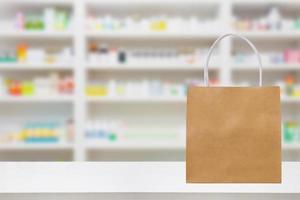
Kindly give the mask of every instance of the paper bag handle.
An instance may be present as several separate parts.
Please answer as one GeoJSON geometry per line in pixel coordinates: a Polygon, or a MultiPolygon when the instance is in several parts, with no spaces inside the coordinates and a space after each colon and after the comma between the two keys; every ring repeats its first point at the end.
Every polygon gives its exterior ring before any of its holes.
{"type": "Polygon", "coordinates": [[[225,34],[216,39],[209,49],[208,54],[206,58],[205,66],[204,71],[204,80],[205,86],[209,87],[209,82],[208,67],[210,58],[213,51],[215,47],[219,41],[226,37],[231,36],[237,37],[243,40],[251,47],[255,54],[257,58],[259,66],[259,86],[262,86],[262,63],[260,55],[258,51],[252,42],[245,37],[240,35],[229,33],[231,34],[225,34]]]}

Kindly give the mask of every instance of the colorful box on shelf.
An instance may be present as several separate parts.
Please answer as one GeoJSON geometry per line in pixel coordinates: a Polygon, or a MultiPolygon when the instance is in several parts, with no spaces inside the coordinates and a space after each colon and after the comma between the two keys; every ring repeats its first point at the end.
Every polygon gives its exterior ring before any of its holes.
{"type": "Polygon", "coordinates": [[[50,64],[55,63],[71,63],[72,59],[72,55],[71,50],[69,47],[62,48],[61,50],[55,50],[39,48],[29,48],[29,45],[26,43],[21,43],[17,45],[16,50],[1,50],[0,55],[0,63],[29,63],[34,64],[36,63],[41,64],[46,63],[50,64]]]}
{"type": "MultiPolygon", "coordinates": [[[[280,51],[274,52],[265,52],[261,53],[261,56],[263,63],[268,64],[275,64],[273,65],[280,64],[300,64],[300,49],[286,49],[282,52],[278,52],[280,51]]],[[[233,62],[237,64],[250,64],[255,63],[256,59],[254,55],[253,54],[243,53],[236,53],[233,57],[233,62]]]]}
{"type": "Polygon", "coordinates": [[[155,140],[160,141],[158,140],[174,139],[172,140],[178,139],[183,136],[184,128],[183,128],[178,131],[170,130],[152,130],[151,128],[147,130],[142,129],[138,130],[131,129],[128,125],[123,122],[117,121],[94,120],[92,121],[88,121],[86,126],[85,133],[85,138],[88,140],[113,142],[118,141],[140,141],[155,140]]]}
{"type": "Polygon", "coordinates": [[[234,28],[241,31],[272,31],[287,30],[285,31],[294,30],[300,30],[300,18],[283,18],[282,16],[279,8],[275,6],[273,6],[270,10],[266,16],[260,18],[252,19],[246,18],[244,19],[237,16],[235,17],[234,28]]]}
{"type": "Polygon", "coordinates": [[[300,124],[299,122],[291,121],[287,121],[283,123],[283,143],[287,144],[291,144],[291,143],[295,144],[295,143],[300,145],[300,124]]]}
{"type": "MultiPolygon", "coordinates": [[[[286,74],[283,79],[275,82],[272,85],[280,86],[281,92],[281,96],[284,97],[299,98],[300,101],[300,85],[298,84],[297,83],[295,74],[291,73],[288,74],[286,74]]],[[[248,86],[252,85],[251,83],[247,81],[242,81],[244,82],[236,83],[234,84],[237,85],[244,86],[248,86]]]]}
{"type": "Polygon", "coordinates": [[[88,122],[86,127],[85,134],[86,139],[98,139],[110,141],[115,141],[120,139],[122,133],[124,128],[123,128],[121,123],[116,122],[98,121],[91,121],[93,122],[88,122]]]}
{"type": "Polygon", "coordinates": [[[71,120],[67,120],[69,121],[61,123],[59,122],[32,122],[26,123],[23,127],[18,130],[10,131],[6,132],[3,134],[1,134],[0,139],[1,143],[10,143],[14,142],[25,143],[50,143],[65,142],[69,142],[73,140],[74,130],[73,126],[73,122],[71,120]]]}
{"type": "Polygon", "coordinates": [[[47,77],[38,77],[34,78],[31,80],[23,80],[9,79],[0,77],[0,94],[4,95],[21,96],[46,95],[51,95],[55,94],[60,95],[68,95],[73,94],[74,88],[74,82],[72,77],[71,76],[67,76],[61,77],[56,73],[52,73],[54,74],[51,74],[47,77]]]}
{"type": "Polygon", "coordinates": [[[294,75],[293,74],[289,74],[285,76],[284,82],[284,86],[283,91],[286,96],[295,97],[296,97],[300,98],[300,86],[296,84],[296,79],[294,75]]]}
{"type": "MultiPolygon", "coordinates": [[[[86,96],[100,96],[104,97],[108,96],[113,97],[137,97],[135,96],[144,97],[186,97],[188,85],[199,85],[201,81],[192,79],[188,79],[181,83],[163,82],[159,80],[152,80],[130,81],[125,82],[119,81],[111,80],[106,83],[95,83],[89,84],[86,88],[86,96]]],[[[218,79],[212,79],[211,84],[213,85],[218,83],[218,79]]]]}
{"type": "Polygon", "coordinates": [[[104,43],[100,44],[94,43],[89,43],[89,49],[88,60],[90,63],[109,64],[122,64],[126,63],[143,65],[144,63],[175,64],[202,64],[207,51],[207,49],[201,48],[194,48],[190,47],[180,48],[145,48],[123,48],[111,47],[104,43]]]}
{"type": "Polygon", "coordinates": [[[71,17],[70,19],[70,13],[66,10],[61,9],[57,9],[53,7],[46,7],[42,12],[32,13],[25,13],[21,11],[18,11],[14,19],[14,28],[18,30],[48,30],[52,31],[65,30],[69,29],[71,17]]]}
{"type": "Polygon", "coordinates": [[[137,31],[158,32],[170,31],[175,32],[181,32],[183,27],[185,30],[192,31],[199,31],[208,30],[213,31],[217,30],[219,22],[214,18],[202,20],[198,17],[192,15],[188,17],[172,16],[154,16],[144,17],[137,15],[131,15],[124,17],[120,18],[113,16],[108,15],[104,16],[97,17],[92,15],[88,15],[86,22],[86,26],[88,30],[105,31],[133,31],[133,32],[137,31]]]}

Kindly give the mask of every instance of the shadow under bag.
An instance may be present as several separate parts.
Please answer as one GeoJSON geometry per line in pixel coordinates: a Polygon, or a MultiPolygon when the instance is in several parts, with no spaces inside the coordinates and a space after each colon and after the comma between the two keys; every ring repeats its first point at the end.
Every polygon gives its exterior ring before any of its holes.
{"type": "Polygon", "coordinates": [[[187,133],[186,156],[186,181],[189,183],[281,183],[281,125],[280,102],[280,88],[273,86],[268,87],[262,86],[262,68],[261,59],[254,45],[246,38],[242,36],[231,34],[226,34],[217,39],[213,44],[209,50],[204,71],[204,75],[205,87],[190,86],[188,90],[187,105],[187,133]],[[228,36],[234,36],[246,41],[255,52],[259,62],[259,87],[209,87],[208,66],[210,57],[213,49],[220,40],[228,36]]]}

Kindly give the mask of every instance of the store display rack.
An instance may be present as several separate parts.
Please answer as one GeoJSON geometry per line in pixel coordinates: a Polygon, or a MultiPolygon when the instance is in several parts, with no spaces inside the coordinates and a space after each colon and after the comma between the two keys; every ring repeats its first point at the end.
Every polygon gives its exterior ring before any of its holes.
{"type": "MultiPolygon", "coordinates": [[[[89,42],[101,42],[105,41],[122,45],[133,45],[137,44],[146,46],[150,44],[160,45],[165,42],[169,42],[178,47],[188,44],[198,44],[207,48],[220,35],[231,32],[243,35],[247,37],[264,50],[270,44],[269,50],[279,41],[285,41],[289,44],[300,43],[300,31],[238,31],[232,27],[234,13],[240,9],[251,9],[259,4],[267,8],[277,5],[287,10],[295,10],[295,5],[299,5],[300,1],[286,1],[281,0],[271,1],[244,1],[240,0],[224,1],[220,0],[206,1],[189,0],[185,1],[175,0],[162,1],[154,0],[146,0],[142,1],[134,0],[125,1],[128,6],[124,6],[124,0],[54,0],[44,1],[24,0],[2,1],[0,4],[15,6],[19,8],[34,6],[52,6],[63,7],[71,10],[73,23],[75,30],[57,31],[22,31],[0,30],[0,40],[18,41],[22,40],[35,41],[46,41],[50,44],[70,43],[73,49],[74,57],[72,63],[59,63],[55,64],[35,63],[0,64],[0,73],[12,72],[16,74],[21,73],[53,72],[71,73],[74,77],[75,89],[74,94],[69,96],[17,97],[4,96],[0,98],[0,106],[13,106],[26,103],[32,110],[36,106],[42,104],[46,107],[54,104],[58,105],[56,109],[60,109],[66,105],[70,108],[69,112],[74,121],[75,137],[72,144],[0,144],[0,151],[16,151],[31,150],[36,154],[42,149],[46,151],[72,151],[72,158],[65,158],[70,160],[79,161],[89,160],[89,153],[100,154],[95,160],[102,160],[101,155],[108,151],[117,152],[146,150],[162,152],[167,150],[182,154],[184,150],[185,142],[183,138],[178,141],[153,142],[145,141],[134,143],[122,141],[112,142],[96,142],[92,143],[86,142],[84,135],[87,121],[91,119],[104,118],[113,118],[117,116],[115,108],[131,107],[138,113],[134,116],[125,109],[119,109],[121,117],[130,114],[129,120],[134,121],[138,115],[149,115],[147,119],[158,117],[162,124],[171,126],[179,121],[184,126],[186,97],[176,97],[113,97],[85,96],[85,88],[91,80],[125,79],[134,80],[140,75],[151,78],[156,77],[162,81],[166,81],[170,78],[177,77],[177,81],[192,76],[202,80],[204,59],[200,64],[182,64],[178,63],[168,64],[152,63],[134,64],[91,63],[87,60],[89,42]],[[222,27],[212,31],[208,30],[189,32],[184,31],[184,27],[178,32],[115,31],[102,31],[88,30],[85,23],[86,17],[90,11],[100,15],[120,12],[120,16],[134,14],[138,11],[140,15],[149,15],[148,6],[152,8],[158,8],[162,13],[169,12],[181,16],[187,16],[186,9],[195,7],[208,8],[200,18],[214,17],[222,27]],[[141,107],[149,107],[154,108],[159,105],[159,109],[145,113],[141,107]],[[267,44],[260,46],[261,41],[267,44]]],[[[228,38],[218,45],[219,64],[212,63],[209,69],[212,74],[217,76],[221,85],[233,85],[237,83],[243,78],[255,84],[258,80],[257,68],[255,63],[243,64],[232,63],[233,52],[239,50],[237,41],[233,38],[228,38]],[[241,78],[235,78],[241,74],[241,78]]],[[[265,84],[270,84],[289,72],[300,73],[300,63],[296,64],[264,64],[264,76],[265,84]]],[[[300,98],[282,96],[283,118],[299,120],[299,115],[293,113],[300,108],[300,98]]],[[[283,151],[300,151],[300,144],[283,145],[283,151]]],[[[142,124],[145,131],[154,124],[142,124]]],[[[48,114],[37,111],[36,116],[48,114]]],[[[164,158],[158,155],[157,160],[163,160],[164,158]]]]}

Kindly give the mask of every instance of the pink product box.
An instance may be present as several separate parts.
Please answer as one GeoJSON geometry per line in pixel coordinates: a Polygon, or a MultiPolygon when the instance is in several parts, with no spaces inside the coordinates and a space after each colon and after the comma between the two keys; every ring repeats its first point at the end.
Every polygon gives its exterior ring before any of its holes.
{"type": "Polygon", "coordinates": [[[299,63],[300,61],[300,50],[296,49],[288,49],[284,51],[284,59],[286,63],[299,63]]]}

